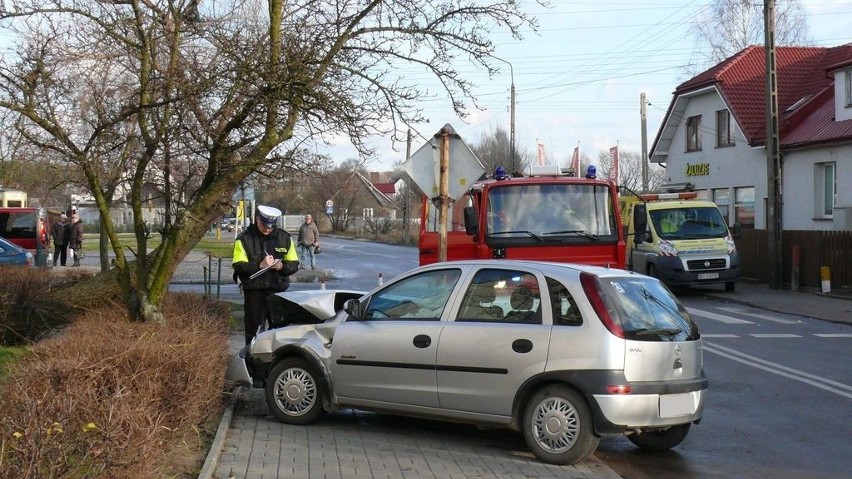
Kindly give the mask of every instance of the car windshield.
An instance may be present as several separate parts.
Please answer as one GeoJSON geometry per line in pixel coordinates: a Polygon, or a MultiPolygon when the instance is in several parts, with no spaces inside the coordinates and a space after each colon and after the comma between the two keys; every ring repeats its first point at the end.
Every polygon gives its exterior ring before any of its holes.
{"type": "Polygon", "coordinates": [[[714,207],[690,207],[688,208],[677,208],[654,210],[650,211],[651,221],[660,238],[671,240],[688,239],[722,238],[728,235],[728,229],[718,209],[714,207]]]}
{"type": "Polygon", "coordinates": [[[520,184],[491,189],[488,201],[487,220],[487,235],[507,237],[516,236],[533,238],[539,241],[547,241],[556,237],[576,237],[588,240],[596,240],[600,237],[614,234],[615,228],[614,213],[607,187],[603,185],[575,184],[546,184],[526,185],[520,184]]]}
{"type": "Polygon", "coordinates": [[[625,333],[625,338],[646,341],[680,341],[697,339],[699,335],[697,327],[681,304],[662,283],[654,279],[637,275],[626,277],[611,278],[601,281],[610,311],[617,313],[613,316],[618,318],[625,333]]]}

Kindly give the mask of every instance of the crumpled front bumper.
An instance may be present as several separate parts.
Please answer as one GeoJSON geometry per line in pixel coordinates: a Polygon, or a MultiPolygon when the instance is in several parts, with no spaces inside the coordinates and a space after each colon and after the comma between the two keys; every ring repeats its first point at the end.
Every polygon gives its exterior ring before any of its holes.
{"type": "Polygon", "coordinates": [[[226,381],[241,386],[252,386],[252,379],[247,366],[246,359],[250,347],[247,345],[239,351],[239,353],[233,356],[229,362],[226,377],[226,381]]]}

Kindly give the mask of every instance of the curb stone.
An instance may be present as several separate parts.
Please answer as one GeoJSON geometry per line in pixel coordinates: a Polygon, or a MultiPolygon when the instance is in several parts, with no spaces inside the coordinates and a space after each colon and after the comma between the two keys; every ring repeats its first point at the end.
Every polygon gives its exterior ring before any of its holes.
{"type": "Polygon", "coordinates": [[[200,479],[212,479],[215,470],[224,445],[227,434],[234,416],[235,405],[235,401],[231,400],[230,404],[226,408],[218,426],[214,439],[198,477],[200,479]]]}

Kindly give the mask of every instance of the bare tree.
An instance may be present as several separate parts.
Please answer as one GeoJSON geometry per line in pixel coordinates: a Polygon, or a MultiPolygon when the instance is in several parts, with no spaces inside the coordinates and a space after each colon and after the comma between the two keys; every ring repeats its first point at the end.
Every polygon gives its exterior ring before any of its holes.
{"type": "MultiPolygon", "coordinates": [[[[487,174],[492,174],[497,166],[502,166],[510,173],[512,158],[512,147],[508,133],[502,126],[496,126],[493,131],[483,133],[480,138],[479,142],[471,147],[472,151],[476,154],[478,158],[485,166],[487,174]]],[[[521,171],[525,170],[530,160],[530,154],[527,152],[519,152],[515,144],[514,161],[515,171],[521,171]]]]}
{"type": "MultiPolygon", "coordinates": [[[[751,45],[764,44],[764,31],[763,2],[752,0],[714,0],[708,11],[693,22],[692,28],[699,51],[708,51],[703,65],[718,63],[751,45]]],[[[810,43],[805,12],[800,0],[787,0],[776,5],[775,34],[775,45],[801,45],[810,43]]]]}
{"type": "MultiPolygon", "coordinates": [[[[639,152],[624,150],[619,149],[619,176],[617,184],[621,186],[625,186],[638,193],[643,192],[642,183],[642,158],[639,152]]],[[[653,191],[666,182],[665,169],[656,164],[652,164],[648,166],[649,191],[653,191]]],[[[598,177],[607,178],[613,166],[612,158],[609,151],[600,151],[597,156],[598,161],[596,166],[598,177]]]]}
{"type": "Polygon", "coordinates": [[[402,140],[408,125],[423,121],[418,102],[430,96],[426,87],[409,72],[420,69],[438,79],[454,109],[462,116],[469,100],[475,103],[468,78],[457,70],[465,61],[494,73],[492,33],[501,28],[518,38],[521,26],[537,26],[513,0],[495,0],[471,3],[463,0],[375,0],[343,3],[312,0],[240,0],[200,4],[195,0],[12,0],[3,2],[0,21],[20,39],[16,56],[0,59],[0,108],[21,114],[28,120],[31,137],[81,169],[98,207],[106,236],[110,239],[121,284],[134,317],[160,320],[159,307],[176,267],[216,219],[231,208],[231,196],[240,183],[258,172],[277,171],[293,160],[293,152],[307,142],[323,142],[344,134],[365,157],[372,154],[363,139],[378,132],[402,140]],[[125,149],[120,143],[106,148],[128,122],[134,126],[132,156],[115,170],[127,171],[136,242],[136,262],[132,269],[110,218],[111,197],[94,165],[90,145],[99,144],[113,155],[125,149]],[[142,215],[143,189],[152,176],[161,179],[170,217],[163,228],[161,246],[149,253],[142,215]],[[198,179],[189,192],[173,192],[177,161],[198,179]],[[83,110],[82,83],[99,86],[92,98],[109,99],[102,110],[83,110]]]}

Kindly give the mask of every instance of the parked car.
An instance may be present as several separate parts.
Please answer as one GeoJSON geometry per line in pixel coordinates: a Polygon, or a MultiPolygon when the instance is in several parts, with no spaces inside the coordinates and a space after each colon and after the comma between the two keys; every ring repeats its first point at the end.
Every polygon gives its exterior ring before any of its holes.
{"type": "Polygon", "coordinates": [[[34,257],[32,253],[7,240],[7,239],[0,237],[0,265],[9,265],[32,266],[34,265],[34,257]]]}
{"type": "Polygon", "coordinates": [[[356,291],[307,291],[278,293],[273,299],[272,318],[230,364],[228,377],[235,382],[264,388],[269,409],[285,424],[310,424],[327,412],[344,407],[445,420],[506,427],[522,432],[529,449],[543,462],[572,465],[592,455],[602,435],[624,435],[641,449],[665,450],[682,443],[692,424],[701,420],[708,381],[703,371],[702,343],[698,329],[682,305],[659,280],[623,270],[572,264],[506,260],[480,260],[437,263],[415,269],[366,294],[356,291]]]}

